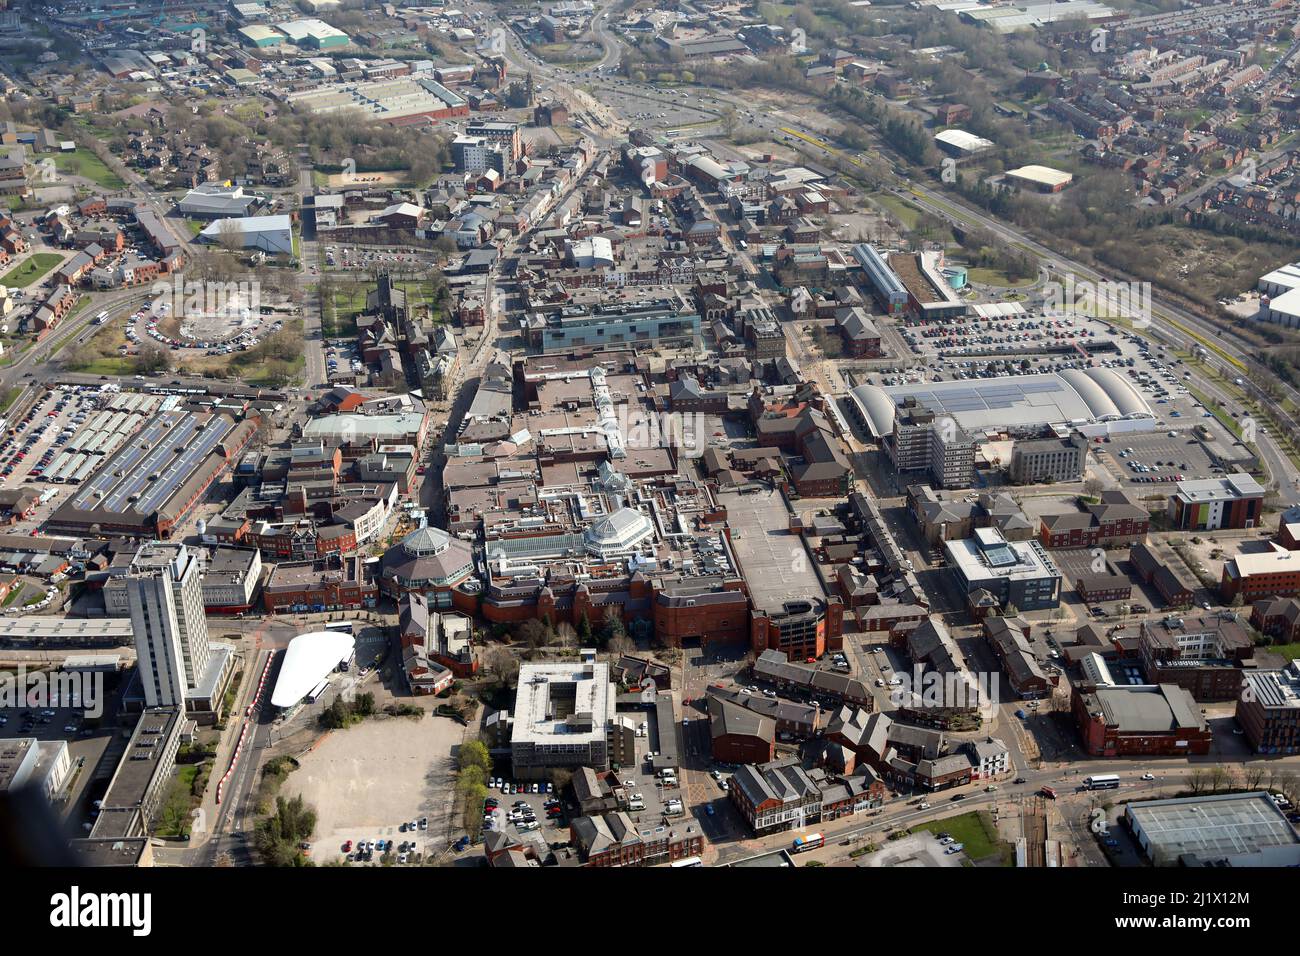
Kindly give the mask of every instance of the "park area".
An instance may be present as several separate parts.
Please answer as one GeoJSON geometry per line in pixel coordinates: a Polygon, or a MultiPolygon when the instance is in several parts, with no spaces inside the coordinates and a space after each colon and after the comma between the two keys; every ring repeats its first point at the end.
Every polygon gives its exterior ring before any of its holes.
{"type": "Polygon", "coordinates": [[[64,256],[58,253],[35,253],[23,262],[0,277],[0,284],[12,289],[16,288],[21,289],[41,279],[57,266],[63,262],[64,256]]]}

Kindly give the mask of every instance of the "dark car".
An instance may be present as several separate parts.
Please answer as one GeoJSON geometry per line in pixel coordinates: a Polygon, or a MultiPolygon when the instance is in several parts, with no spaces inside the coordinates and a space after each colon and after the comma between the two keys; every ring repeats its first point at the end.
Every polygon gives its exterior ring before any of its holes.
{"type": "Polygon", "coordinates": [[[959,794],[961,793],[953,795],[950,799],[950,802],[956,802],[965,799],[966,794],[959,794]]]}

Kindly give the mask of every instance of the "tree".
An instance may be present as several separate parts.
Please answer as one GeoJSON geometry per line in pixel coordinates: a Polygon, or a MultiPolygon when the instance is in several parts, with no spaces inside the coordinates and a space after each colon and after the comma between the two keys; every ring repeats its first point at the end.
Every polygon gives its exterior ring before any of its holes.
{"type": "Polygon", "coordinates": [[[1089,477],[1083,484],[1084,495],[1090,498],[1095,498],[1099,497],[1102,490],[1102,482],[1095,477],[1089,477]]]}
{"type": "Polygon", "coordinates": [[[602,643],[607,647],[612,640],[626,637],[626,631],[619,608],[612,606],[607,607],[603,617],[602,632],[602,643]]]}
{"type": "Polygon", "coordinates": [[[582,646],[590,646],[593,638],[592,630],[589,618],[585,611],[580,616],[577,628],[577,637],[582,646]]]}
{"type": "Polygon", "coordinates": [[[471,740],[462,744],[458,752],[458,769],[463,772],[468,769],[477,768],[481,770],[484,776],[488,775],[492,768],[492,761],[486,746],[481,740],[471,740]]]}
{"type": "Polygon", "coordinates": [[[519,671],[519,661],[506,647],[496,647],[488,649],[484,656],[484,670],[491,675],[501,687],[514,687],[517,683],[519,671]]]}
{"type": "Polygon", "coordinates": [[[624,634],[619,636],[613,637],[606,643],[606,649],[612,654],[616,654],[621,655],[630,653],[636,649],[635,643],[628,637],[624,634]]]}

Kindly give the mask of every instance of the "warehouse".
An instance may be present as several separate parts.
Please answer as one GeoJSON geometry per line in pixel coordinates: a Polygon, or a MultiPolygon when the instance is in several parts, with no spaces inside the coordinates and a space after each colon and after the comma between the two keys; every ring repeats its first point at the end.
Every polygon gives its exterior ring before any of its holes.
{"type": "Polygon", "coordinates": [[[238,243],[238,248],[259,250],[274,255],[292,255],[293,243],[291,222],[289,215],[271,215],[222,219],[207,226],[199,234],[203,240],[219,244],[238,243]]]}
{"type": "Polygon", "coordinates": [[[302,19],[277,24],[278,29],[287,36],[292,43],[300,47],[315,49],[336,49],[347,45],[351,42],[347,34],[318,19],[302,19]]]}
{"type": "Polygon", "coordinates": [[[1258,318],[1291,328],[1300,327],[1300,263],[1293,263],[1282,267],[1261,277],[1257,285],[1258,291],[1262,294],[1258,318]]]}
{"type": "Polygon", "coordinates": [[[290,93],[285,97],[290,106],[314,113],[330,113],[340,111],[358,111],[371,119],[395,125],[410,125],[438,119],[469,115],[469,103],[463,98],[428,76],[407,76],[386,80],[323,86],[308,90],[290,93]]]}
{"type": "Polygon", "coordinates": [[[1136,841],[1153,865],[1294,867],[1300,864],[1300,838],[1267,792],[1251,792],[1129,803],[1124,816],[1136,841]]]}
{"type": "Polygon", "coordinates": [[[936,134],[934,138],[939,148],[950,156],[963,157],[976,154],[994,146],[993,142],[960,129],[949,129],[936,134]]]}
{"type": "Polygon", "coordinates": [[[910,396],[934,412],[950,415],[962,429],[973,434],[1006,432],[1035,435],[1054,425],[1070,426],[1121,420],[1148,419],[1155,427],[1151,408],[1134,387],[1110,369],[1092,368],[1050,373],[902,385],[887,387],[864,384],[851,390],[852,406],[862,426],[877,438],[892,433],[896,409],[910,396]]]}
{"type": "Polygon", "coordinates": [[[245,44],[261,49],[268,49],[281,45],[285,38],[282,34],[270,27],[263,25],[252,25],[239,28],[238,32],[245,44]]]}
{"type": "Polygon", "coordinates": [[[81,484],[76,494],[65,501],[48,520],[49,528],[86,533],[119,533],[168,538],[173,526],[183,521],[211,485],[238,455],[258,428],[254,419],[237,423],[227,416],[165,411],[154,416],[81,484]]]}
{"type": "Polygon", "coordinates": [[[1028,165],[1006,171],[1005,178],[1013,185],[1043,193],[1056,193],[1061,191],[1072,182],[1072,174],[1039,165],[1028,165]]]}

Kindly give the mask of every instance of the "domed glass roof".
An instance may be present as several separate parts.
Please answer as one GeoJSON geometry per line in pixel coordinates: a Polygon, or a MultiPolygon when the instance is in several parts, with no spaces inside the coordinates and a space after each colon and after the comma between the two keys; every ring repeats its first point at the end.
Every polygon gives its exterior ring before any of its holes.
{"type": "Polygon", "coordinates": [[[450,546],[451,540],[449,535],[444,531],[431,527],[424,527],[416,530],[407,535],[402,542],[402,546],[407,553],[416,557],[440,554],[450,546]]]}

